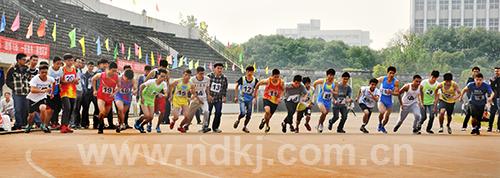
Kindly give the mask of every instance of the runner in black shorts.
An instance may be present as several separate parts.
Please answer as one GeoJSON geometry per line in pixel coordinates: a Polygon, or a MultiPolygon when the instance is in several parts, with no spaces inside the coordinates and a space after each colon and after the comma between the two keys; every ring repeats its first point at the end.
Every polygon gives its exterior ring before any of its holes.
{"type": "Polygon", "coordinates": [[[365,86],[360,89],[356,98],[355,101],[358,102],[360,107],[364,113],[362,126],[360,127],[360,131],[364,133],[369,133],[369,131],[365,128],[371,116],[373,107],[375,107],[375,106],[379,99],[381,95],[381,91],[377,88],[378,80],[374,78],[369,81],[369,86],[365,86]]]}

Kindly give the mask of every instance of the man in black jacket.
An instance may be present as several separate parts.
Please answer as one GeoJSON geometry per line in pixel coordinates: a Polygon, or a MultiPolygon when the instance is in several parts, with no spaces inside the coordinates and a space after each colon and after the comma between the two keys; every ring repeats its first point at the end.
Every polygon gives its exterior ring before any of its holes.
{"type": "Polygon", "coordinates": [[[92,62],[88,62],[87,67],[87,71],[81,76],[82,86],[82,92],[83,96],[82,105],[81,126],[86,129],[89,127],[89,108],[91,103],[92,103],[94,107],[93,120],[93,128],[96,129],[97,127],[98,120],[97,116],[99,111],[98,110],[97,100],[95,96],[93,94],[92,82],[91,81],[94,75],[95,75],[94,68],[94,63],[92,62]]]}
{"type": "Polygon", "coordinates": [[[14,126],[12,130],[16,130],[20,129],[27,124],[27,120],[29,104],[26,97],[30,90],[29,86],[29,82],[30,74],[26,65],[27,56],[23,53],[18,53],[16,56],[16,63],[13,67],[9,68],[7,74],[6,79],[6,83],[9,88],[13,91],[13,95],[15,112],[15,122],[14,126]]]}

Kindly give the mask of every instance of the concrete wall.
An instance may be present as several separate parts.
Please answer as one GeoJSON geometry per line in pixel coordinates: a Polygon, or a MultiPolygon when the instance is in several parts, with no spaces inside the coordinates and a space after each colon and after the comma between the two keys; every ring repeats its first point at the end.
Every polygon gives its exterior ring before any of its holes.
{"type": "MultiPolygon", "coordinates": [[[[180,25],[164,21],[150,17],[146,15],[139,14],[107,4],[102,3],[98,0],[79,0],[95,10],[100,13],[108,15],[111,18],[125,21],[129,21],[133,25],[148,27],[152,28],[156,31],[175,34],[178,37],[195,39],[199,39],[200,36],[197,30],[190,30],[187,28],[180,25]]],[[[61,2],[66,2],[71,4],[72,0],[61,0],[61,2]]]]}

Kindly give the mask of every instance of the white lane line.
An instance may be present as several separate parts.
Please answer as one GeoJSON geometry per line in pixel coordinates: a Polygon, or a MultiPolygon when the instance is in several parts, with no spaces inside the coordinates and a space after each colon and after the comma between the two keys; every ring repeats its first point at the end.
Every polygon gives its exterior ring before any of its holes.
{"type": "Polygon", "coordinates": [[[40,167],[36,165],[32,159],[32,151],[31,149],[25,152],[25,158],[29,165],[38,172],[44,176],[50,178],[55,178],[55,177],[40,167]]]}
{"type": "MultiPolygon", "coordinates": [[[[229,149],[224,148],[224,150],[225,150],[242,155],[247,155],[251,157],[263,159],[265,160],[274,162],[275,161],[271,158],[268,158],[260,156],[249,154],[239,152],[229,149]]],[[[296,165],[299,166],[310,168],[321,171],[327,172],[333,174],[340,174],[339,172],[331,170],[319,168],[311,166],[301,165],[296,165]]],[[[208,146],[210,146],[213,144],[210,144],[202,139],[203,135],[199,135],[201,136],[199,138],[202,143],[208,146]]]]}
{"type": "MultiPolygon", "coordinates": [[[[186,168],[172,164],[168,163],[163,161],[157,160],[149,156],[147,156],[141,153],[139,153],[137,154],[143,157],[151,160],[160,164],[161,165],[167,166],[178,169],[186,171],[192,173],[208,177],[215,178],[220,178],[217,176],[213,175],[202,172],[195,170],[186,168]]],[[[128,139],[124,141],[124,145],[125,144],[129,141],[128,139]]]]}

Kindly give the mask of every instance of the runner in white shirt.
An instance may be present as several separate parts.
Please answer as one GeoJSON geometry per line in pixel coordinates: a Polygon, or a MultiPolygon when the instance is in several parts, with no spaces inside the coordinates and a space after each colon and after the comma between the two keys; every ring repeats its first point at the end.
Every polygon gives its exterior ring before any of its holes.
{"type": "Polygon", "coordinates": [[[50,129],[48,127],[50,109],[47,105],[47,96],[52,93],[52,85],[56,84],[54,78],[48,76],[48,65],[43,65],[39,67],[39,74],[33,77],[29,83],[31,88],[29,93],[26,98],[29,100],[30,107],[29,110],[28,125],[25,131],[27,134],[32,130],[33,120],[35,116],[35,112],[39,112],[42,121],[41,125],[41,129],[46,133],[50,133],[50,129]]]}
{"type": "Polygon", "coordinates": [[[201,107],[203,111],[203,126],[208,127],[209,115],[208,107],[208,103],[207,99],[212,100],[211,96],[207,95],[209,91],[210,87],[210,78],[204,75],[205,69],[202,67],[198,67],[196,70],[197,72],[195,76],[190,79],[190,82],[194,88],[195,92],[191,97],[191,101],[189,107],[188,116],[184,118],[180,125],[178,129],[179,132],[184,133],[188,130],[192,120],[196,112],[201,107]]]}
{"type": "Polygon", "coordinates": [[[407,117],[409,113],[413,113],[415,119],[413,126],[413,134],[421,134],[419,126],[420,126],[421,112],[421,108],[423,108],[423,104],[421,92],[422,91],[422,87],[420,84],[422,80],[421,76],[415,75],[413,79],[412,83],[407,84],[399,90],[400,95],[398,96],[401,107],[400,116],[399,120],[395,127],[393,131],[396,133],[404,121],[407,117]],[[404,92],[404,96],[402,98],[401,96],[404,92]]]}
{"type": "Polygon", "coordinates": [[[356,98],[355,101],[357,101],[364,114],[363,117],[363,122],[361,128],[360,126],[360,131],[366,134],[370,132],[365,128],[368,123],[372,113],[372,109],[374,108],[376,103],[378,102],[381,95],[381,91],[377,88],[378,80],[374,78],[369,81],[369,86],[365,86],[360,89],[356,98]]]}

